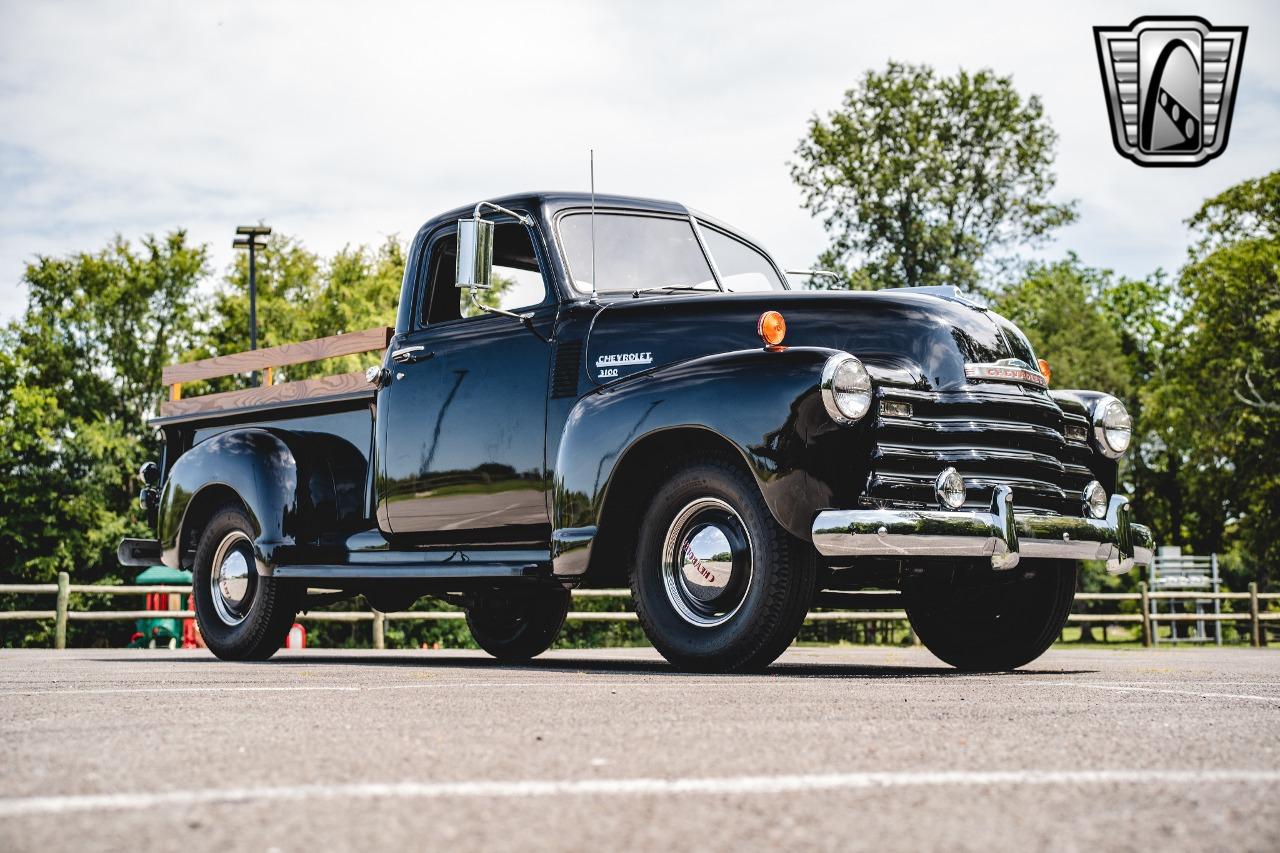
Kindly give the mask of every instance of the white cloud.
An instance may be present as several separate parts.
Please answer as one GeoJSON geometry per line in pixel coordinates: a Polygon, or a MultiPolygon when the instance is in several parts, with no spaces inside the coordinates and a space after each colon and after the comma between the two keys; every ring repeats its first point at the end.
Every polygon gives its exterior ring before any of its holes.
{"type": "Polygon", "coordinates": [[[1117,156],[1110,142],[1090,27],[1124,23],[1151,10],[1131,4],[962,6],[954,3],[837,4],[523,3],[487,2],[464,4],[33,4],[0,6],[0,318],[21,310],[21,265],[34,254],[96,249],[116,231],[130,237],[184,225],[226,265],[235,224],[261,219],[325,252],[397,232],[407,236],[432,214],[456,204],[523,189],[586,188],[586,149],[596,148],[599,189],[679,199],[738,225],[766,243],[783,264],[808,264],[826,242],[820,226],[802,210],[785,166],[810,114],[829,110],[864,71],[892,59],[933,64],[942,71],[987,66],[1012,75],[1022,92],[1040,94],[1060,135],[1058,196],[1081,199],[1081,220],[1044,251],[1051,257],[1073,248],[1088,262],[1136,275],[1179,265],[1187,236],[1182,222],[1209,193],[1275,168],[1280,142],[1280,78],[1274,5],[1166,3],[1159,12],[1205,14],[1214,22],[1251,26],[1230,146],[1225,156],[1197,170],[1143,170],[1117,156]]]}

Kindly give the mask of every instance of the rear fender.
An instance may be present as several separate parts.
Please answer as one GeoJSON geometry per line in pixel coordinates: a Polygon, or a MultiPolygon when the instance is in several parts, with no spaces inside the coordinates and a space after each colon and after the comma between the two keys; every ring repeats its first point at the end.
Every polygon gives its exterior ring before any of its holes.
{"type": "Polygon", "coordinates": [[[200,517],[233,497],[242,503],[250,518],[259,573],[270,575],[277,564],[289,561],[290,551],[301,542],[312,541],[323,532],[360,527],[367,461],[351,443],[332,435],[246,427],[221,433],[193,447],[176,461],[164,485],[160,499],[157,528],[165,566],[180,567],[205,519],[200,517]]]}

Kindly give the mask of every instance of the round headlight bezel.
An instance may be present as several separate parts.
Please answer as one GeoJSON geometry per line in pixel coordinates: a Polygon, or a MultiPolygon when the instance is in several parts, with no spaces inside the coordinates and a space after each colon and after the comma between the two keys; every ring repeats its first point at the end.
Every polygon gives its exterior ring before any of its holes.
{"type": "Polygon", "coordinates": [[[849,426],[858,423],[871,411],[873,399],[873,387],[870,375],[860,360],[849,353],[839,353],[829,357],[824,366],[820,382],[821,396],[827,413],[838,425],[849,426]]]}
{"type": "Polygon", "coordinates": [[[1092,419],[1095,445],[1102,454],[1112,459],[1119,459],[1132,445],[1132,418],[1121,401],[1109,395],[1099,399],[1093,408],[1092,419]]]}

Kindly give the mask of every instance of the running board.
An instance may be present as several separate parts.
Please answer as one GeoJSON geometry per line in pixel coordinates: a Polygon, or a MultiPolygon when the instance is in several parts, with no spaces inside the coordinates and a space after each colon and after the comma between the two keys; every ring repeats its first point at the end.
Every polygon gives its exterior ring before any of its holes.
{"type": "Polygon", "coordinates": [[[311,580],[362,580],[366,579],[389,580],[399,579],[430,580],[510,579],[521,578],[550,577],[550,567],[536,564],[489,564],[469,562],[454,564],[443,563],[427,564],[420,563],[386,564],[285,565],[275,567],[272,576],[282,578],[297,578],[311,580]]]}

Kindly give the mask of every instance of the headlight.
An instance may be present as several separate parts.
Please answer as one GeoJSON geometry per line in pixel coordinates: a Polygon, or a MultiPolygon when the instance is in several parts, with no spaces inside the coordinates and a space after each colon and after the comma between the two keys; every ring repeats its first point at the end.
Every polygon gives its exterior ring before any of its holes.
{"type": "Polygon", "coordinates": [[[846,353],[840,353],[830,357],[824,366],[821,381],[821,389],[824,405],[830,417],[840,425],[852,425],[865,416],[871,407],[872,399],[872,386],[870,377],[860,360],[846,353]]]}
{"type": "Polygon", "coordinates": [[[1132,419],[1122,403],[1113,397],[1104,397],[1098,401],[1093,410],[1094,435],[1099,449],[1108,458],[1119,458],[1130,446],[1132,434],[1132,419]]]}

